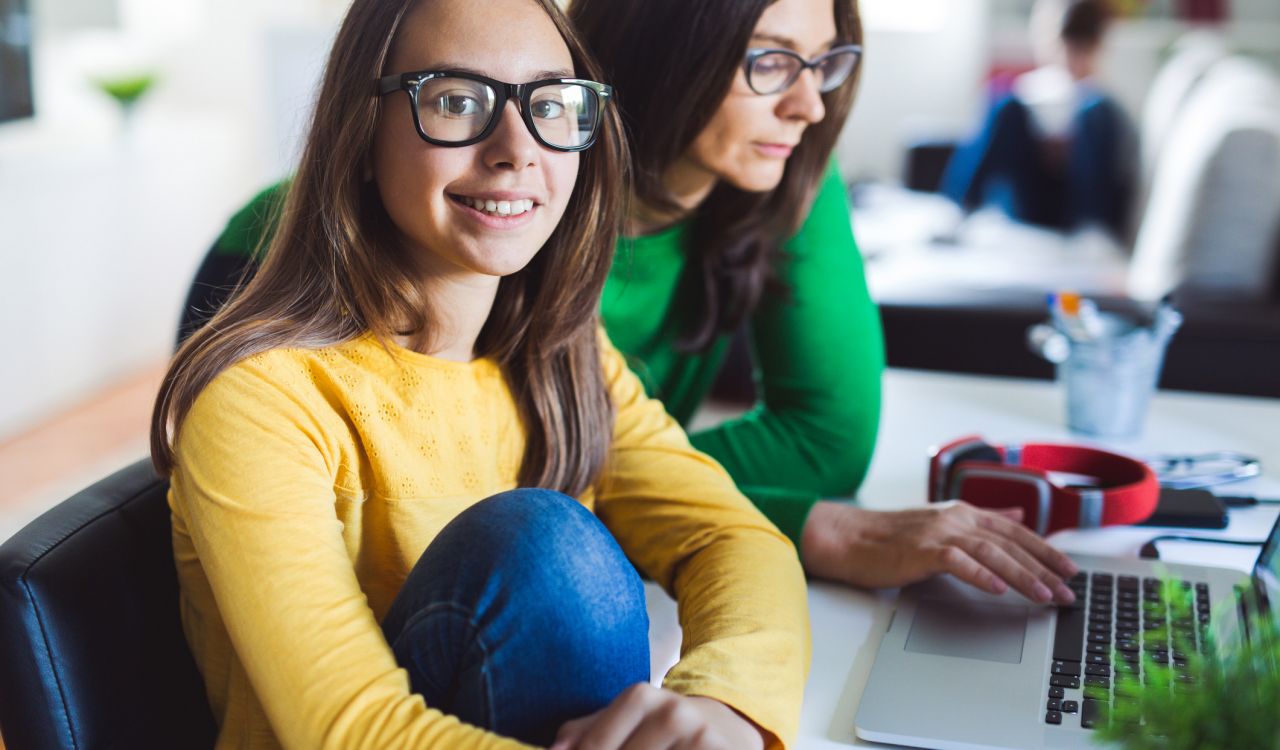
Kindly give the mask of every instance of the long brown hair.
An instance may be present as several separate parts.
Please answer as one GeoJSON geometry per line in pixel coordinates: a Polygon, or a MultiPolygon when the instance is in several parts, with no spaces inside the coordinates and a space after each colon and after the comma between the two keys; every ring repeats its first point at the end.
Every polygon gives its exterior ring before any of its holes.
{"type": "MultiPolygon", "coordinates": [[[[159,472],[170,473],[175,463],[173,439],[199,393],[219,372],[254,354],[282,347],[318,348],[343,343],[370,331],[385,343],[392,335],[407,334],[415,340],[430,332],[429,307],[396,245],[394,229],[372,181],[363,178],[383,100],[375,96],[375,82],[385,71],[402,19],[417,0],[354,0],[338,33],[327,65],[304,152],[281,215],[281,223],[259,271],[215,317],[181,346],[170,365],[154,407],[151,430],[152,461],[159,472]]],[[[604,463],[612,433],[613,409],[603,378],[597,335],[598,301],[612,258],[613,244],[619,229],[628,154],[614,109],[607,108],[598,141],[582,155],[577,182],[560,223],[528,267],[501,280],[492,311],[479,336],[475,351],[499,361],[520,410],[528,437],[518,480],[522,485],[553,488],[576,496],[593,484],[604,463]]],[[[553,0],[536,0],[554,22],[570,50],[578,76],[601,80],[599,70],[553,0]]]]}
{"type": "MultiPolygon", "coordinates": [[[[729,91],[759,19],[772,0],[573,0],[568,14],[614,87],[632,151],[636,203],[665,211],[680,208],[663,181],[665,170],[683,155],[714,116],[729,91]]],[[[822,96],[827,116],[809,128],[787,162],[783,178],[775,189],[761,193],[745,192],[721,180],[696,211],[691,227],[689,252],[701,299],[695,300],[697,312],[677,343],[682,350],[706,350],[720,334],[734,330],[755,308],[779,258],[781,243],[803,223],[835,143],[851,108],[856,88],[856,80],[822,96]]],[[[862,44],[862,26],[856,0],[835,0],[835,21],[840,41],[862,44]]]]}

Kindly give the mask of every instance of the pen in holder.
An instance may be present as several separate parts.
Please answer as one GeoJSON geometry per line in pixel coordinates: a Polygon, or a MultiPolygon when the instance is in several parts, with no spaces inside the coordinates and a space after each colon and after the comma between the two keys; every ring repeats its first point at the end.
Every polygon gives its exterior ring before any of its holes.
{"type": "Polygon", "coordinates": [[[1032,326],[1028,332],[1028,342],[1032,350],[1057,366],[1057,379],[1066,388],[1067,426],[1073,432],[1091,436],[1134,437],[1141,433],[1149,400],[1156,387],[1168,343],[1182,322],[1182,315],[1167,303],[1161,303],[1150,322],[1145,324],[1119,313],[1101,311],[1089,300],[1066,292],[1049,296],[1051,322],[1032,326]]]}

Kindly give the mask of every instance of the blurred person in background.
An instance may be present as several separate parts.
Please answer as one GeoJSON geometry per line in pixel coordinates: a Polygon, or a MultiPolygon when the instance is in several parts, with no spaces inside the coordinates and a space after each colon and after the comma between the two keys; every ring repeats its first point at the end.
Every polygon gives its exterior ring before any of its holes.
{"type": "Polygon", "coordinates": [[[967,210],[995,204],[1017,221],[1069,232],[1088,226],[1099,227],[1116,237],[1125,237],[1134,187],[1133,127],[1118,103],[1105,92],[1096,79],[1104,43],[1112,15],[1106,0],[1038,0],[1032,11],[1030,26],[1032,48],[1039,67],[1014,79],[1011,92],[994,101],[977,136],[954,154],[943,179],[943,192],[967,210]]]}

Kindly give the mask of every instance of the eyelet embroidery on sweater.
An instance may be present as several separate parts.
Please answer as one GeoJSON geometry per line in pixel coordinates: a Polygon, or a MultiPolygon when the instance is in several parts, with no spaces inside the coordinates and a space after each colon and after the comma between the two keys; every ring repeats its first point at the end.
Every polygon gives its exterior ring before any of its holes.
{"type": "Polygon", "coordinates": [[[400,370],[401,381],[406,389],[415,390],[421,387],[423,383],[421,375],[414,369],[407,367],[402,367],[400,370]]]}

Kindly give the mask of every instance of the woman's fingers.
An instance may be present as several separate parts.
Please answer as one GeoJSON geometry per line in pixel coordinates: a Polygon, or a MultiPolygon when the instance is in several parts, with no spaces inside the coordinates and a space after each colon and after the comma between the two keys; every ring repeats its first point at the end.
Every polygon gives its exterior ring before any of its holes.
{"type": "Polygon", "coordinates": [[[989,514],[983,525],[989,529],[1012,539],[1064,579],[1073,576],[1078,572],[1078,568],[1068,555],[1055,548],[1024,525],[994,514],[989,514]]]}
{"type": "Polygon", "coordinates": [[[950,573],[959,579],[979,589],[998,595],[1005,593],[1007,585],[1001,578],[979,562],[958,545],[948,545],[940,548],[940,572],[950,573]]]}
{"type": "Polygon", "coordinates": [[[984,536],[1002,547],[1005,552],[1032,577],[1052,592],[1053,598],[1058,604],[1068,604],[1074,601],[1074,595],[1059,576],[1047,567],[1029,551],[1021,546],[1014,540],[1000,536],[998,532],[983,529],[978,532],[980,536],[984,536]]]}
{"type": "Polygon", "coordinates": [[[1050,603],[1054,597],[1053,591],[1039,580],[1033,572],[1021,565],[1005,547],[1011,543],[993,535],[978,533],[958,541],[968,554],[1027,598],[1035,602],[1045,604],[1050,603]]]}
{"type": "Polygon", "coordinates": [[[992,512],[1015,521],[1021,522],[1024,516],[1024,509],[1018,506],[993,509],[992,512]]]}
{"type": "MultiPolygon", "coordinates": [[[[982,590],[999,594],[1012,587],[1034,602],[1069,604],[1075,598],[1063,580],[1076,574],[1077,568],[1067,555],[1056,549],[1021,523],[1024,512],[1021,507],[982,510],[960,500],[907,511],[861,511],[858,517],[846,519],[836,516],[823,525],[850,529],[854,531],[821,538],[827,546],[812,544],[806,549],[829,548],[838,552],[820,560],[806,559],[806,568],[813,572],[816,566],[821,574],[867,587],[907,585],[945,571],[982,590]]],[[[805,526],[807,536],[821,507],[820,503],[805,526]]]]}

